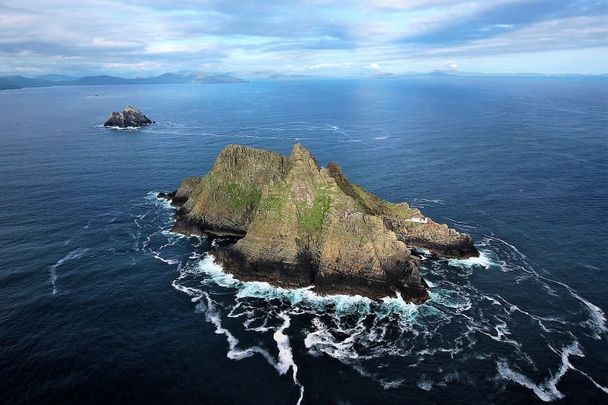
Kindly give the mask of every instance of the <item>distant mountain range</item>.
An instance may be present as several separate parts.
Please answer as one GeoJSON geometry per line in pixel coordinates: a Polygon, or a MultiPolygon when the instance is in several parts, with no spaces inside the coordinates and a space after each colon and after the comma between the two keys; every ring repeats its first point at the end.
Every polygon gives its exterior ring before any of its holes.
{"type": "Polygon", "coordinates": [[[44,75],[33,78],[29,78],[17,75],[0,77],[0,90],[36,87],[69,86],[94,85],[115,85],[138,84],[169,84],[188,83],[192,84],[215,83],[238,83],[246,81],[230,74],[226,73],[186,72],[179,72],[177,73],[166,73],[159,76],[129,79],[106,75],[92,76],[86,76],[78,78],[55,74],[44,75]]]}
{"type": "Polygon", "coordinates": [[[245,78],[248,80],[270,80],[293,79],[302,79],[315,78],[315,76],[300,74],[291,74],[283,73],[271,70],[262,70],[258,71],[248,72],[243,72],[238,75],[245,78]]]}
{"type": "MultiPolygon", "coordinates": [[[[68,86],[99,85],[155,84],[193,84],[216,83],[241,83],[250,80],[287,80],[317,78],[333,78],[329,76],[312,76],[293,74],[285,74],[269,70],[267,71],[246,72],[239,74],[243,79],[231,73],[214,73],[187,71],[172,73],[167,73],[157,76],[130,79],[106,75],[74,77],[57,74],[51,74],[43,75],[32,78],[16,75],[0,77],[0,90],[39,87],[68,86]]],[[[526,74],[493,74],[469,72],[462,72],[451,70],[439,70],[430,72],[411,72],[396,74],[385,72],[378,72],[368,73],[360,76],[344,77],[348,78],[391,79],[414,77],[490,77],[551,78],[608,78],[608,74],[593,75],[571,74],[538,74],[534,73],[526,74]]]]}

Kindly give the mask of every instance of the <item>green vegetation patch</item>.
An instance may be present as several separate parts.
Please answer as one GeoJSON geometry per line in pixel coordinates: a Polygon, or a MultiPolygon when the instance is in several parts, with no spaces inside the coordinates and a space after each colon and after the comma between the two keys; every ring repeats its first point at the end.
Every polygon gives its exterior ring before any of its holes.
{"type": "Polygon", "coordinates": [[[331,197],[328,191],[324,188],[320,188],[315,193],[313,203],[311,207],[302,207],[299,211],[299,227],[305,232],[311,234],[318,234],[322,231],[323,225],[326,215],[330,208],[331,204],[331,197]]]}
{"type": "Polygon", "coordinates": [[[261,197],[261,190],[252,183],[244,184],[233,182],[227,182],[224,184],[225,196],[226,200],[223,202],[228,206],[229,206],[235,210],[241,211],[255,208],[259,202],[261,197]]]}
{"type": "Polygon", "coordinates": [[[289,198],[289,190],[285,184],[278,184],[274,186],[269,194],[260,200],[259,207],[260,212],[267,213],[280,213],[287,203],[289,198]]]}
{"type": "Polygon", "coordinates": [[[227,211],[244,213],[246,211],[255,208],[259,202],[261,197],[261,191],[253,182],[242,179],[231,177],[227,177],[221,174],[213,171],[204,178],[202,184],[202,190],[196,193],[208,201],[214,201],[218,207],[223,207],[227,211]]]}

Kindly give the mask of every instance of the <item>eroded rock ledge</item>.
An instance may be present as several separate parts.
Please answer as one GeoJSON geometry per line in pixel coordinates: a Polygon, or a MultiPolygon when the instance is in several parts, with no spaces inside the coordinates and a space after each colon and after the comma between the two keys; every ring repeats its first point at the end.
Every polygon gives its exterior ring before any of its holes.
{"type": "Polygon", "coordinates": [[[439,257],[467,257],[479,255],[471,238],[423,216],[420,211],[404,203],[395,204],[382,200],[346,179],[339,166],[333,163],[322,169],[308,150],[297,143],[288,158],[274,152],[230,144],[220,154],[211,171],[205,177],[192,177],[184,180],[176,192],[158,195],[168,199],[178,206],[173,230],[185,234],[224,236],[239,239],[229,247],[216,247],[212,252],[216,260],[222,263],[225,270],[244,280],[266,281],[283,287],[300,287],[312,285],[318,293],[360,294],[376,299],[398,293],[408,301],[420,303],[428,299],[428,286],[419,273],[419,259],[411,253],[410,247],[426,248],[439,257]]]}

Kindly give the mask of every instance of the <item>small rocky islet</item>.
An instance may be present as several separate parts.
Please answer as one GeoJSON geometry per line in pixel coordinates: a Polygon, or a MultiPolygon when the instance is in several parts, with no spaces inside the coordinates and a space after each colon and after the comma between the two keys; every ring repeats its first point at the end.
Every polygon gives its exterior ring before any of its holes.
{"type": "Polygon", "coordinates": [[[314,286],[314,291],[320,294],[338,294],[361,295],[375,299],[398,294],[408,302],[421,303],[429,299],[429,287],[419,272],[419,258],[412,250],[416,248],[426,249],[435,257],[465,258],[479,255],[471,237],[437,223],[406,203],[392,203],[381,199],[357,185],[349,182],[338,165],[333,163],[321,168],[311,153],[300,144],[296,144],[288,157],[275,152],[237,145],[229,145],[219,155],[212,169],[206,176],[186,178],[175,192],[158,194],[159,198],[169,199],[177,208],[172,231],[188,235],[207,235],[234,239],[232,244],[215,246],[210,253],[227,271],[243,281],[264,281],[277,286],[292,288],[314,286]]]}
{"type": "Polygon", "coordinates": [[[104,124],[104,127],[131,128],[135,128],[149,125],[155,123],[139,110],[133,106],[129,105],[122,111],[118,111],[112,112],[110,116],[104,124]]]}

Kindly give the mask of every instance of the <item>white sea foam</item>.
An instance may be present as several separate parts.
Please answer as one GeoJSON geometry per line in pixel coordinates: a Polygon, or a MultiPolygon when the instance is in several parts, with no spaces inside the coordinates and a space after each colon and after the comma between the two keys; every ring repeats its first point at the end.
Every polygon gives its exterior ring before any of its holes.
{"type": "Polygon", "coordinates": [[[298,405],[301,403],[304,393],[304,386],[298,381],[297,376],[298,368],[293,359],[293,355],[288,337],[284,332],[290,325],[290,317],[284,313],[279,314],[279,316],[283,320],[283,324],[277,329],[273,335],[274,340],[276,341],[279,352],[278,358],[277,369],[280,374],[284,374],[291,368],[294,383],[300,388],[300,396],[297,402],[298,405]]]}
{"type": "MultiPolygon", "coordinates": [[[[176,258],[166,258],[161,256],[161,251],[164,249],[175,245],[179,239],[174,236],[176,235],[169,235],[166,231],[162,229],[148,236],[142,245],[142,248],[152,253],[153,257],[158,260],[162,262],[170,265],[174,265],[180,263],[180,260],[176,258]],[[152,237],[158,233],[168,236],[168,242],[162,245],[155,250],[148,247],[152,242],[152,237]]],[[[136,245],[137,249],[138,249],[138,245],[136,245]]]]}
{"type": "Polygon", "coordinates": [[[411,303],[406,302],[402,297],[401,294],[397,293],[397,297],[386,297],[382,298],[383,305],[377,311],[380,315],[399,314],[409,319],[413,319],[417,316],[419,309],[418,305],[411,303]]]}
{"type": "Polygon", "coordinates": [[[421,247],[414,247],[413,250],[425,256],[430,256],[432,255],[431,251],[425,248],[421,247]]]}
{"type": "Polygon", "coordinates": [[[383,388],[387,390],[387,389],[391,389],[396,388],[403,384],[404,381],[405,383],[405,379],[398,379],[394,380],[384,379],[380,379],[379,381],[383,388]]]}
{"type": "Polygon", "coordinates": [[[431,380],[425,375],[427,374],[423,374],[418,380],[417,382],[417,386],[421,389],[425,391],[431,391],[433,384],[431,380]]]}
{"type": "Polygon", "coordinates": [[[598,383],[588,374],[570,365],[570,368],[578,372],[587,378],[594,386],[602,391],[607,394],[608,394],[608,387],[603,386],[598,383]]]}
{"type": "Polygon", "coordinates": [[[507,246],[513,250],[520,258],[527,262],[527,256],[525,255],[513,245],[495,236],[486,236],[487,239],[497,241],[507,246]]]}
{"type": "Polygon", "coordinates": [[[283,299],[289,301],[294,306],[301,303],[305,303],[310,305],[320,307],[333,306],[336,313],[343,314],[355,312],[358,313],[370,313],[373,301],[369,298],[357,295],[319,295],[312,291],[313,286],[298,288],[283,288],[272,285],[266,282],[252,281],[239,281],[231,274],[224,272],[223,267],[214,260],[213,256],[207,254],[197,265],[200,271],[208,275],[215,284],[224,287],[238,287],[237,298],[283,299]]]}
{"type": "Polygon", "coordinates": [[[608,328],[606,326],[606,317],[604,312],[597,306],[585,299],[581,296],[574,290],[570,287],[560,282],[554,281],[554,282],[562,285],[577,299],[585,305],[588,309],[591,315],[591,319],[587,323],[594,331],[594,337],[597,339],[602,339],[601,334],[608,332],[608,328]]]}
{"type": "Polygon", "coordinates": [[[458,267],[464,267],[469,268],[477,266],[482,267],[486,269],[490,269],[492,267],[500,267],[499,263],[492,260],[489,255],[489,252],[481,251],[478,257],[472,257],[465,259],[449,259],[448,261],[450,265],[458,267]]]}
{"type": "Polygon", "coordinates": [[[458,227],[465,228],[469,230],[471,229],[475,229],[478,227],[475,225],[473,225],[467,222],[461,221],[445,216],[445,218],[453,223],[458,227]]]}
{"type": "Polygon", "coordinates": [[[319,318],[314,318],[313,321],[316,330],[307,334],[304,340],[305,347],[314,355],[320,353],[324,353],[339,360],[348,359],[357,359],[359,356],[353,345],[355,339],[355,335],[351,335],[341,341],[336,339],[336,338],[331,332],[329,327],[319,318]]]}
{"type": "Polygon", "coordinates": [[[69,261],[78,259],[87,253],[89,249],[87,248],[78,248],[71,251],[52,265],[49,270],[51,286],[52,286],[52,294],[55,295],[58,291],[57,281],[58,277],[57,272],[57,268],[69,261]]]}
{"type": "Polygon", "coordinates": [[[530,266],[525,255],[514,246],[503,240],[493,236],[488,238],[498,241],[511,248],[526,264],[528,268],[523,270],[530,272],[540,280],[558,285],[564,288],[569,292],[571,296],[578,300],[586,306],[590,314],[591,318],[586,322],[594,332],[594,336],[597,340],[602,338],[601,334],[608,332],[608,328],[606,325],[606,316],[603,310],[594,304],[584,298],[574,289],[565,283],[546,277],[540,274],[530,266]]]}
{"type": "Polygon", "coordinates": [[[207,321],[214,325],[216,334],[224,335],[226,337],[229,348],[227,355],[228,358],[234,360],[239,360],[250,357],[257,353],[263,356],[273,367],[277,368],[277,364],[267,350],[264,349],[258,346],[254,346],[249,348],[243,349],[238,348],[239,341],[230,331],[222,326],[221,316],[216,307],[215,303],[206,292],[202,292],[202,298],[205,298],[198,305],[198,310],[205,313],[207,321]]]}
{"type": "Polygon", "coordinates": [[[137,127],[129,126],[125,127],[113,126],[107,126],[103,125],[100,127],[105,128],[107,128],[112,130],[123,131],[131,132],[138,131],[144,128],[145,127],[137,127]]]}
{"type": "Polygon", "coordinates": [[[170,265],[174,265],[179,263],[179,260],[177,259],[166,259],[160,256],[160,254],[156,253],[153,254],[154,258],[155,258],[160,261],[170,265]]]}
{"type": "MultiPolygon", "coordinates": [[[[274,299],[279,299],[287,301],[294,307],[301,304],[320,309],[327,309],[330,305],[337,314],[359,313],[371,313],[372,300],[368,298],[357,295],[353,296],[347,295],[333,295],[325,296],[316,294],[313,290],[313,286],[298,288],[283,288],[272,285],[266,282],[251,281],[245,282],[239,281],[228,275],[234,282],[233,286],[238,286],[237,298],[256,298],[269,300],[274,299]]],[[[227,273],[223,273],[222,267],[214,262],[214,280],[219,281],[219,285],[227,273]]]]}
{"type": "Polygon", "coordinates": [[[521,348],[521,344],[515,340],[506,337],[511,334],[505,321],[499,321],[499,323],[494,326],[494,331],[496,332],[496,336],[491,333],[487,332],[481,328],[473,329],[485,335],[498,342],[501,342],[513,345],[517,348],[521,348]]]}
{"type": "Polygon", "coordinates": [[[457,291],[443,288],[436,288],[431,290],[429,294],[431,302],[442,306],[448,308],[450,308],[458,312],[464,312],[472,307],[472,302],[470,297],[466,294],[461,291],[457,291]]]}
{"type": "MultiPolygon", "coordinates": [[[[291,319],[285,312],[278,315],[284,321],[278,328],[263,328],[263,331],[275,330],[273,337],[277,345],[278,353],[278,360],[275,360],[267,350],[259,346],[254,346],[243,349],[239,348],[239,341],[232,332],[223,326],[220,312],[216,303],[205,290],[186,286],[180,283],[189,275],[188,269],[180,267],[180,276],[172,284],[174,288],[191,296],[193,302],[198,302],[196,307],[198,312],[204,313],[206,320],[214,326],[216,334],[224,335],[228,344],[228,350],[226,356],[230,359],[237,361],[257,354],[261,355],[264,359],[282,375],[286,374],[291,367],[293,381],[299,388],[300,394],[297,404],[301,403],[304,393],[304,387],[297,378],[298,367],[293,358],[289,337],[285,334],[285,330],[289,328],[291,319]]],[[[202,271],[211,276],[224,285],[234,285],[233,281],[223,276],[218,280],[219,274],[221,268],[212,261],[206,258],[202,267],[198,266],[197,271],[202,271]]],[[[239,317],[233,313],[238,308],[238,303],[228,316],[239,317]]]]}
{"type": "Polygon", "coordinates": [[[415,198],[414,201],[418,202],[427,203],[431,203],[435,204],[444,205],[445,203],[443,200],[437,199],[416,198],[415,198]]]}
{"type": "Polygon", "coordinates": [[[563,348],[560,353],[556,351],[550,346],[548,347],[560,355],[561,363],[559,369],[548,378],[541,383],[537,384],[531,379],[522,373],[510,368],[506,361],[502,360],[497,362],[497,369],[500,377],[517,383],[531,390],[543,401],[547,402],[565,397],[557,388],[557,384],[567,371],[568,369],[573,368],[568,358],[572,355],[581,357],[584,356],[577,341],[574,342],[563,348]]]}
{"type": "Polygon", "coordinates": [[[544,332],[552,332],[553,330],[545,325],[543,322],[551,322],[558,323],[563,325],[567,325],[567,322],[557,317],[545,317],[533,314],[530,312],[524,310],[518,306],[508,301],[499,295],[496,297],[509,308],[506,308],[509,314],[515,311],[519,312],[527,316],[536,321],[544,332]]]}
{"type": "Polygon", "coordinates": [[[179,279],[177,279],[172,282],[172,286],[177,290],[182,292],[185,293],[191,297],[193,297],[191,301],[195,302],[199,301],[202,293],[203,292],[199,289],[194,288],[186,286],[185,286],[179,283],[179,279]]]}
{"type": "Polygon", "coordinates": [[[276,298],[285,299],[294,305],[304,301],[313,301],[318,298],[316,294],[311,291],[312,287],[288,289],[273,286],[266,282],[250,281],[252,282],[240,282],[240,287],[236,297],[241,298],[251,298],[272,299],[276,298]]]}
{"type": "Polygon", "coordinates": [[[207,254],[196,266],[198,270],[208,275],[214,283],[220,286],[225,287],[232,287],[236,286],[241,283],[236,279],[231,274],[224,272],[222,266],[214,261],[213,256],[207,254]]]}
{"type": "Polygon", "coordinates": [[[158,197],[159,192],[157,191],[151,191],[146,194],[145,198],[146,200],[166,209],[176,210],[176,207],[172,205],[170,201],[166,199],[158,197]]]}

